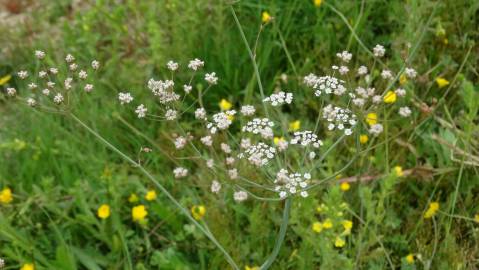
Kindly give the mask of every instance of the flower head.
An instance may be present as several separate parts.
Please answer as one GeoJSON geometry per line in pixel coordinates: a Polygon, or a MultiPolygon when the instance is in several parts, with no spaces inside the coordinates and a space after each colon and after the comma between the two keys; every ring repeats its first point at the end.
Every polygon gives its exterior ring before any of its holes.
{"type": "Polygon", "coordinates": [[[128,201],[131,203],[135,203],[139,201],[139,200],[138,196],[134,193],[133,193],[129,195],[128,201]]]}
{"type": "Polygon", "coordinates": [[[103,204],[98,208],[97,212],[97,216],[102,219],[105,219],[109,217],[110,215],[110,206],[107,204],[103,204]]]}
{"type": "Polygon", "coordinates": [[[199,220],[201,220],[204,216],[206,213],[206,209],[204,205],[194,205],[191,209],[191,213],[194,219],[199,220]]]}
{"type": "Polygon", "coordinates": [[[368,135],[364,134],[362,134],[361,136],[360,134],[359,140],[361,144],[365,144],[367,143],[369,139],[368,135]]]}
{"type": "Polygon", "coordinates": [[[13,199],[12,193],[10,188],[6,187],[0,193],[0,203],[6,204],[10,203],[13,199]]]}
{"type": "Polygon", "coordinates": [[[347,182],[342,182],[340,185],[340,189],[343,191],[348,191],[350,188],[350,184],[347,182]]]}
{"type": "Polygon", "coordinates": [[[385,103],[392,103],[396,102],[397,98],[397,97],[396,93],[392,91],[388,91],[384,97],[383,99],[385,103]]]}
{"type": "Polygon", "coordinates": [[[301,122],[298,120],[296,120],[289,123],[289,131],[298,131],[301,127],[301,122]]]}
{"type": "Polygon", "coordinates": [[[145,199],[148,201],[152,201],[156,199],[157,195],[155,190],[148,190],[145,196],[145,199]]]}
{"type": "Polygon", "coordinates": [[[271,21],[272,19],[271,15],[266,11],[263,11],[262,14],[262,22],[266,24],[267,23],[271,21]]]}
{"type": "Polygon", "coordinates": [[[7,75],[0,78],[0,86],[4,85],[10,81],[11,77],[11,75],[7,75]]]}
{"type": "Polygon", "coordinates": [[[34,270],[35,268],[33,263],[27,263],[23,265],[20,269],[21,270],[34,270]]]}
{"type": "Polygon", "coordinates": [[[231,109],[232,105],[230,102],[225,99],[222,99],[219,104],[220,109],[224,111],[226,111],[230,109],[231,109]]]}
{"type": "Polygon", "coordinates": [[[322,3],[322,0],[313,0],[313,4],[317,7],[320,7],[322,3]]]}
{"type": "Polygon", "coordinates": [[[375,113],[368,113],[366,117],[366,122],[371,126],[375,125],[376,123],[377,125],[377,114],[375,113]]]}
{"type": "Polygon", "coordinates": [[[148,213],[145,206],[143,205],[139,205],[132,208],[132,217],[133,221],[139,222],[143,222],[148,214],[148,213]]]}
{"type": "Polygon", "coordinates": [[[314,222],[312,225],[312,230],[317,233],[320,233],[323,229],[323,224],[320,222],[314,222]]]}
{"type": "Polygon", "coordinates": [[[338,236],[339,237],[336,237],[334,244],[334,246],[340,248],[344,247],[345,243],[344,239],[338,236]]]}
{"type": "Polygon", "coordinates": [[[415,260],[414,257],[414,255],[410,253],[411,254],[408,254],[405,258],[406,262],[409,264],[413,264],[415,260]]]}
{"type": "Polygon", "coordinates": [[[450,82],[444,78],[440,77],[437,77],[435,80],[439,88],[442,88],[450,84],[450,82]]]}
{"type": "Polygon", "coordinates": [[[439,203],[437,202],[431,202],[429,205],[429,207],[425,213],[424,212],[424,217],[425,219],[429,219],[436,215],[436,214],[439,209],[439,203]]]}
{"type": "Polygon", "coordinates": [[[396,175],[396,176],[400,177],[404,175],[404,173],[401,166],[396,166],[394,167],[394,171],[396,175]]]}

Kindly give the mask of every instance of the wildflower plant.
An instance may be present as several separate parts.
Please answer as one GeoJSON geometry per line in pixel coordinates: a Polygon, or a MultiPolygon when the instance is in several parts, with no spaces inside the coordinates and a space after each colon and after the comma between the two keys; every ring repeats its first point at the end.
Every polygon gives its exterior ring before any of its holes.
{"type": "MultiPolygon", "coordinates": [[[[275,246],[261,269],[267,269],[274,261],[285,237],[292,200],[301,200],[311,195],[317,187],[333,179],[352,164],[359,152],[360,145],[368,142],[368,135],[379,137],[393,117],[409,117],[413,112],[408,106],[409,88],[412,84],[398,85],[398,77],[405,76],[411,83],[418,74],[411,66],[394,72],[384,63],[387,52],[383,46],[377,44],[372,50],[372,63],[353,64],[354,55],[347,51],[337,53],[337,63],[320,74],[310,74],[303,77],[300,89],[281,89],[267,96],[259,83],[261,96],[256,103],[241,104],[223,99],[218,101],[219,106],[211,108],[203,105],[203,97],[219,85],[221,78],[216,72],[207,69],[207,63],[197,58],[185,63],[180,63],[170,60],[164,66],[169,71],[146,81],[143,89],[150,92],[150,100],[141,100],[128,90],[120,90],[117,96],[118,106],[122,106],[141,121],[167,126],[170,134],[172,151],[165,156],[171,159],[171,177],[181,185],[187,185],[196,177],[207,177],[211,181],[204,191],[218,195],[224,193],[237,203],[253,200],[274,202],[284,201],[283,217],[275,246]],[[335,172],[326,172],[323,161],[342,141],[356,144],[356,150],[350,162],[335,172]],[[286,112],[295,110],[295,93],[301,92],[319,104],[317,117],[311,121],[286,112]],[[196,85],[207,85],[204,89],[196,85]],[[381,72],[373,72],[379,67],[381,72]],[[284,119],[294,119],[291,123],[284,119]]],[[[240,268],[208,229],[206,207],[201,204],[186,206],[181,205],[155,177],[142,165],[114,146],[75,115],[75,103],[96,93],[94,84],[96,71],[102,67],[96,59],[84,65],[69,53],[64,59],[63,64],[52,66],[45,61],[47,54],[42,51],[35,51],[39,69],[32,71],[19,71],[17,75],[22,82],[19,89],[7,88],[5,94],[20,101],[37,110],[69,116],[130,164],[136,167],[194,224],[223,252],[227,260],[235,269],[240,268]]],[[[342,216],[344,205],[321,214],[322,221],[313,224],[312,230],[318,233],[326,230],[335,247],[340,248],[345,245],[346,238],[351,232],[353,221],[342,216]]],[[[138,197],[132,193],[129,200],[134,204],[131,210],[131,217],[134,222],[145,224],[150,213],[147,206],[137,203],[138,197]]],[[[109,205],[101,205],[97,214],[99,218],[106,219],[111,215],[109,205]]],[[[144,197],[148,202],[156,199],[156,190],[149,190],[144,197]]],[[[1,202],[7,203],[11,200],[4,189],[1,202]]],[[[263,14],[263,22],[268,24],[272,19],[269,14],[263,14]]]]}

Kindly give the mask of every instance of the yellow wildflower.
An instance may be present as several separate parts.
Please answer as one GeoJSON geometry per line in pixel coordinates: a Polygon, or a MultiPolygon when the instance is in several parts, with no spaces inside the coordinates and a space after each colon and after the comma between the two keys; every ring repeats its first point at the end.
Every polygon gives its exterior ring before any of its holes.
{"type": "Polygon", "coordinates": [[[266,23],[270,22],[272,18],[270,14],[266,11],[263,11],[262,14],[262,22],[266,24],[266,23]]]}
{"type": "Polygon", "coordinates": [[[273,141],[275,145],[277,145],[281,142],[283,142],[286,140],[282,137],[274,137],[273,141]]]}
{"type": "Polygon", "coordinates": [[[367,143],[369,139],[368,135],[364,134],[362,135],[360,135],[359,140],[361,144],[365,144],[367,143]]]}
{"type": "Polygon", "coordinates": [[[401,77],[400,75],[399,81],[400,85],[404,85],[407,81],[407,76],[405,74],[401,74],[401,77]]]}
{"type": "Polygon", "coordinates": [[[148,190],[145,196],[145,199],[148,201],[152,201],[156,199],[157,195],[155,190],[148,190]]]}
{"type": "Polygon", "coordinates": [[[134,193],[133,193],[129,196],[128,201],[131,203],[135,203],[139,201],[139,200],[138,196],[134,193]]]}
{"type": "Polygon", "coordinates": [[[245,266],[245,270],[260,270],[260,267],[256,266],[250,266],[252,267],[248,266],[245,266]]]}
{"type": "Polygon", "coordinates": [[[301,126],[301,122],[298,120],[294,121],[293,121],[289,123],[289,131],[297,131],[299,130],[301,126]]]}
{"type": "Polygon", "coordinates": [[[97,216],[102,219],[105,219],[109,217],[110,215],[110,206],[106,204],[102,204],[98,209],[97,212],[97,216]]]}
{"type": "Polygon", "coordinates": [[[415,260],[414,257],[414,255],[410,253],[411,254],[408,254],[405,258],[406,262],[409,264],[413,264],[415,260]]]}
{"type": "Polygon", "coordinates": [[[404,173],[401,166],[395,166],[394,169],[394,173],[395,171],[396,176],[401,177],[405,174],[404,173]]]}
{"type": "Polygon", "coordinates": [[[450,82],[444,78],[440,77],[437,77],[435,80],[439,88],[442,88],[450,84],[450,82]]]}
{"type": "Polygon", "coordinates": [[[191,208],[191,213],[194,219],[199,220],[201,220],[205,214],[206,213],[206,209],[205,206],[201,205],[196,205],[191,208]]]}
{"type": "Polygon", "coordinates": [[[393,91],[388,91],[384,97],[383,99],[385,103],[392,103],[396,102],[397,98],[397,96],[395,92],[393,91]]]}
{"type": "Polygon", "coordinates": [[[140,222],[144,221],[145,217],[149,214],[148,213],[144,205],[139,205],[132,208],[132,217],[133,221],[137,221],[140,222]]]}
{"type": "Polygon", "coordinates": [[[313,2],[316,7],[320,7],[321,3],[322,5],[322,0],[313,0],[313,2]]]}
{"type": "Polygon", "coordinates": [[[34,264],[30,263],[27,263],[23,265],[20,269],[21,270],[33,270],[35,269],[34,264]]]}
{"type": "Polygon", "coordinates": [[[8,188],[4,188],[0,193],[0,203],[6,204],[10,203],[13,199],[12,193],[10,188],[6,187],[8,188]]]}
{"type": "Polygon", "coordinates": [[[342,224],[345,230],[351,230],[353,226],[353,222],[350,220],[346,220],[342,221],[342,224]]]}
{"type": "Polygon", "coordinates": [[[474,217],[475,222],[479,223],[479,214],[476,214],[474,217]]]}
{"type": "Polygon", "coordinates": [[[375,125],[376,123],[377,125],[377,114],[375,113],[368,113],[366,117],[366,122],[371,126],[375,125]]]}
{"type": "Polygon", "coordinates": [[[345,243],[345,242],[342,238],[338,236],[339,237],[336,237],[334,245],[336,245],[334,246],[340,248],[344,247],[345,243]]]}
{"type": "Polygon", "coordinates": [[[7,75],[5,76],[0,78],[0,86],[4,85],[10,81],[11,77],[11,75],[7,75]]]}
{"type": "Polygon", "coordinates": [[[314,222],[312,226],[312,230],[317,233],[319,233],[323,230],[323,226],[321,222],[314,222]]]}
{"type": "Polygon", "coordinates": [[[322,223],[324,229],[329,229],[333,227],[332,221],[328,218],[329,219],[326,219],[323,223],[323,225],[322,223]]]}
{"type": "Polygon", "coordinates": [[[225,99],[222,99],[219,104],[220,109],[224,111],[228,110],[232,108],[232,103],[231,103],[225,99]]]}
{"type": "Polygon", "coordinates": [[[340,185],[340,189],[343,191],[348,191],[350,188],[350,184],[347,182],[342,182],[340,185]]]}
{"type": "Polygon", "coordinates": [[[439,209],[439,203],[437,202],[431,202],[428,209],[424,214],[424,218],[427,219],[431,218],[436,214],[439,209]]]}

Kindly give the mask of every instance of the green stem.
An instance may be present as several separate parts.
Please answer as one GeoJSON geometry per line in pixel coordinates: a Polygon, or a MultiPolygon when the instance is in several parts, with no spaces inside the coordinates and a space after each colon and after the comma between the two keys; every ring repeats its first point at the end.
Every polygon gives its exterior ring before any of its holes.
{"type": "Polygon", "coordinates": [[[291,207],[291,198],[287,198],[285,201],[285,206],[284,206],[282,222],[280,226],[280,229],[272,252],[268,258],[263,264],[261,267],[261,270],[265,270],[269,268],[275,260],[278,254],[284,240],[286,232],[288,226],[289,218],[291,207]]]}
{"type": "Polygon", "coordinates": [[[189,211],[185,208],[168,192],[166,188],[157,181],[154,176],[149,173],[145,168],[135,161],[126,155],[117,148],[110,143],[99,134],[92,129],[73,114],[69,115],[84,128],[98,139],[109,148],[121,156],[125,160],[132,165],[140,170],[153,184],[157,186],[160,191],[167,196],[167,197],[184,215],[206,235],[216,246],[224,255],[226,259],[233,269],[239,270],[240,269],[229,254],[210,232],[202,226],[190,215],[189,211]]]}

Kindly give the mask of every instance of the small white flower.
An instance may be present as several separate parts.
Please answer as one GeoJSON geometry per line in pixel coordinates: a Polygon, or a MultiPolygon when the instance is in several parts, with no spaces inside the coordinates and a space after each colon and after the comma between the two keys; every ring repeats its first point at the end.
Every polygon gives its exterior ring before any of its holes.
{"type": "Polygon", "coordinates": [[[393,76],[391,71],[386,69],[381,72],[381,77],[384,79],[392,79],[393,76]]]}
{"type": "Polygon", "coordinates": [[[33,83],[28,84],[28,88],[32,90],[37,88],[37,85],[36,84],[32,82],[33,83]]]}
{"type": "Polygon", "coordinates": [[[385,55],[385,51],[386,51],[384,47],[384,46],[377,44],[373,49],[373,53],[375,57],[383,57],[385,55]]]}
{"type": "Polygon", "coordinates": [[[213,142],[212,137],[209,135],[206,136],[201,138],[200,137],[200,141],[206,146],[212,146],[213,142]]]}
{"type": "Polygon", "coordinates": [[[168,109],[165,114],[165,118],[170,121],[175,120],[177,117],[177,111],[172,109],[168,109]]]}
{"type": "Polygon", "coordinates": [[[92,68],[95,70],[96,70],[98,69],[100,65],[99,61],[95,60],[94,59],[91,63],[92,68]]]}
{"type": "Polygon", "coordinates": [[[83,80],[87,78],[88,75],[86,71],[82,70],[80,70],[79,74],[78,72],[78,76],[80,79],[84,79],[83,80]]]}
{"type": "Polygon", "coordinates": [[[58,74],[58,69],[56,68],[50,68],[49,70],[51,74],[55,75],[58,74]]]}
{"type": "Polygon", "coordinates": [[[250,147],[251,145],[251,140],[248,138],[243,138],[242,140],[241,138],[240,146],[241,148],[246,149],[250,147]]]}
{"type": "Polygon", "coordinates": [[[59,104],[61,104],[64,100],[64,98],[62,94],[61,93],[57,93],[54,97],[53,99],[54,103],[59,104]]]}
{"type": "Polygon", "coordinates": [[[192,88],[192,86],[190,85],[184,85],[183,87],[186,94],[189,94],[191,92],[192,88]]]}
{"type": "Polygon", "coordinates": [[[66,90],[68,90],[72,88],[72,85],[71,84],[73,80],[73,78],[69,78],[71,77],[67,78],[66,78],[64,82],[64,86],[66,90]]]}
{"type": "Polygon", "coordinates": [[[36,100],[32,98],[28,98],[27,101],[27,105],[32,107],[36,106],[36,100]]]}
{"type": "Polygon", "coordinates": [[[415,69],[411,68],[406,68],[405,71],[406,76],[411,79],[414,79],[417,75],[417,73],[415,69]]]}
{"type": "Polygon", "coordinates": [[[316,153],[314,152],[310,152],[309,155],[309,159],[311,159],[311,160],[315,158],[316,157],[316,153]]]}
{"type": "Polygon", "coordinates": [[[206,110],[203,108],[197,108],[195,111],[195,118],[201,120],[206,120],[206,110]]]}
{"type": "Polygon", "coordinates": [[[78,67],[79,66],[75,63],[73,63],[69,65],[70,72],[71,71],[75,71],[78,67]]]}
{"type": "Polygon", "coordinates": [[[376,136],[377,136],[381,133],[383,132],[383,126],[380,124],[374,124],[374,126],[373,124],[369,130],[370,133],[376,136]]]}
{"type": "Polygon", "coordinates": [[[10,88],[10,87],[6,89],[7,95],[10,96],[15,96],[17,91],[16,90],[15,88],[10,88]]]}
{"type": "Polygon", "coordinates": [[[69,54],[65,57],[66,62],[69,63],[73,62],[75,59],[75,57],[73,55],[69,54]]]}
{"type": "Polygon", "coordinates": [[[232,157],[227,157],[226,160],[226,164],[228,165],[232,165],[235,161],[236,160],[232,157]]]}
{"type": "Polygon", "coordinates": [[[133,99],[133,98],[129,92],[124,92],[126,93],[120,92],[118,97],[120,101],[120,104],[123,105],[126,103],[126,104],[130,103],[133,99]]]}
{"type": "Polygon", "coordinates": [[[214,160],[213,159],[209,159],[208,161],[207,159],[206,166],[209,168],[213,168],[214,164],[214,160]]]}
{"type": "Polygon", "coordinates": [[[144,118],[146,116],[147,108],[142,104],[141,104],[136,108],[135,113],[137,114],[138,118],[144,118]]]}
{"type": "Polygon", "coordinates": [[[47,76],[47,72],[45,71],[39,71],[38,76],[41,78],[45,78],[47,76]]]}
{"type": "Polygon", "coordinates": [[[186,177],[188,173],[188,170],[185,168],[182,167],[178,167],[174,169],[173,172],[174,175],[176,179],[186,177]]]}
{"type": "Polygon", "coordinates": [[[382,102],[382,97],[379,95],[374,95],[372,99],[373,103],[378,104],[382,102]]]}
{"type": "Polygon", "coordinates": [[[368,70],[366,66],[363,65],[359,67],[357,73],[358,75],[362,76],[367,74],[368,72],[368,70]]]}
{"type": "Polygon", "coordinates": [[[230,169],[229,171],[228,169],[228,174],[230,178],[230,179],[234,180],[238,178],[238,174],[237,169],[230,169]]]}
{"type": "Polygon", "coordinates": [[[240,112],[245,116],[249,116],[254,115],[255,111],[255,110],[254,106],[250,105],[244,105],[243,107],[242,105],[240,112]]]}
{"type": "Polygon", "coordinates": [[[404,97],[406,94],[406,90],[401,88],[399,88],[395,90],[396,95],[400,97],[404,97]]]}
{"type": "Polygon", "coordinates": [[[167,62],[167,68],[172,71],[176,71],[178,69],[179,65],[179,64],[171,60],[167,62]]]}
{"type": "Polygon", "coordinates": [[[54,87],[56,83],[49,81],[47,83],[47,87],[49,88],[53,88],[54,87]]]}
{"type": "Polygon", "coordinates": [[[401,107],[399,110],[399,114],[403,117],[407,117],[411,115],[412,112],[411,111],[409,107],[401,107]]]}
{"type": "Polygon", "coordinates": [[[41,59],[43,59],[45,56],[45,52],[38,50],[36,50],[35,53],[36,58],[41,59]]]}
{"type": "Polygon", "coordinates": [[[5,262],[4,259],[0,258],[0,269],[1,269],[5,266],[5,262]]]}
{"type": "Polygon", "coordinates": [[[209,73],[205,74],[205,79],[209,84],[213,85],[217,84],[218,80],[218,77],[217,77],[215,72],[211,72],[213,73],[209,73]]]}
{"type": "Polygon", "coordinates": [[[248,196],[248,194],[244,191],[236,191],[238,192],[234,192],[234,200],[239,203],[244,201],[247,200],[248,196]]]}
{"type": "Polygon", "coordinates": [[[272,94],[271,96],[267,97],[262,101],[265,102],[270,102],[272,106],[278,106],[284,104],[284,103],[291,104],[291,103],[293,99],[293,95],[294,94],[281,91],[280,92],[272,94]]]}
{"type": "Polygon", "coordinates": [[[196,59],[190,61],[188,65],[188,69],[189,68],[193,70],[196,71],[200,68],[204,66],[204,62],[196,58],[196,59]]]}
{"type": "Polygon", "coordinates": [[[187,141],[185,137],[180,136],[176,138],[174,144],[175,144],[175,148],[178,149],[183,149],[187,143],[187,141]]]}
{"type": "Polygon", "coordinates": [[[211,192],[216,193],[214,194],[218,194],[219,193],[221,189],[221,185],[218,181],[214,180],[213,179],[211,186],[211,192]]]}
{"type": "Polygon", "coordinates": [[[84,87],[84,91],[88,93],[92,91],[94,87],[92,84],[86,84],[84,87]]]}
{"type": "Polygon", "coordinates": [[[335,55],[343,61],[347,63],[348,62],[352,59],[352,54],[347,51],[342,51],[344,52],[338,53],[335,55]]]}
{"type": "Polygon", "coordinates": [[[227,144],[225,143],[221,143],[220,147],[223,152],[227,154],[230,154],[232,150],[231,151],[231,147],[227,144]]]}
{"type": "Polygon", "coordinates": [[[18,75],[20,79],[24,79],[28,77],[28,72],[26,71],[20,71],[16,74],[18,75]]]}
{"type": "Polygon", "coordinates": [[[43,89],[42,92],[45,96],[49,96],[50,92],[50,90],[46,88],[47,89],[43,89]]]}
{"type": "Polygon", "coordinates": [[[339,73],[342,75],[344,75],[348,73],[349,72],[349,68],[346,66],[341,66],[339,69],[339,73]]]}

